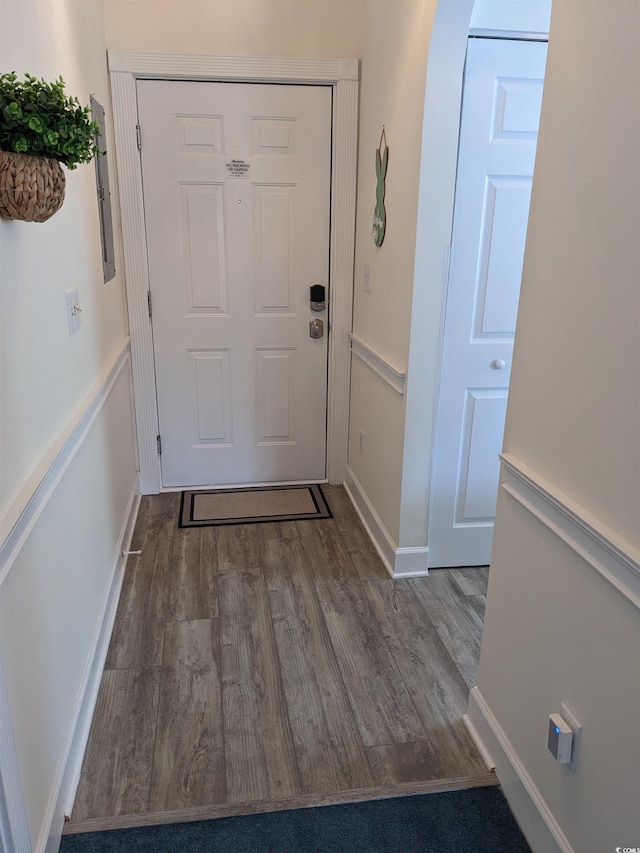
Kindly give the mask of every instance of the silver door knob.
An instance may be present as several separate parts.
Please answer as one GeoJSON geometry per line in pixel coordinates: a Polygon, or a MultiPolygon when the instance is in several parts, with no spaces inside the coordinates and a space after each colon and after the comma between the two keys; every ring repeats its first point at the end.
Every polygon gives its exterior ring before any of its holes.
{"type": "Polygon", "coordinates": [[[310,337],[315,339],[323,337],[324,332],[323,327],[323,321],[320,319],[314,319],[309,321],[309,331],[310,337]]]}
{"type": "Polygon", "coordinates": [[[501,370],[505,368],[506,364],[505,360],[500,359],[496,359],[491,362],[490,367],[493,369],[497,370],[501,370]]]}

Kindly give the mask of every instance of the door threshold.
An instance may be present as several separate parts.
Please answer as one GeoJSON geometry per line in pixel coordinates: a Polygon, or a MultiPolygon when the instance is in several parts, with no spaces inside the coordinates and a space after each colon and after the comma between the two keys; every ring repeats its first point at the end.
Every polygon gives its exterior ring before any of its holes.
{"type": "Polygon", "coordinates": [[[234,483],[211,485],[187,485],[166,487],[162,486],[159,493],[170,493],[181,492],[186,490],[191,491],[205,490],[207,491],[250,488],[266,488],[296,486],[304,486],[320,484],[328,484],[328,478],[323,479],[301,480],[279,481],[270,481],[247,483],[234,483]]]}

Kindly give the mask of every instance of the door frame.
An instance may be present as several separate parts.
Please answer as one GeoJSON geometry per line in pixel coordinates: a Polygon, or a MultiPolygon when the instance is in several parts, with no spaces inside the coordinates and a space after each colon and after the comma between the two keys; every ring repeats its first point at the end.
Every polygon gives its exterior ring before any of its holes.
{"type": "MultiPolygon", "coordinates": [[[[419,236],[415,252],[407,374],[398,547],[426,550],[428,567],[428,527],[430,514],[433,459],[442,356],[443,333],[456,178],[463,77],[467,42],[470,35],[492,35],[496,37],[540,38],[540,33],[504,28],[478,31],[471,27],[475,0],[437,0],[427,59],[416,232],[419,236]]],[[[502,15],[515,1],[497,4],[502,15]]]]}
{"type": "MultiPolygon", "coordinates": [[[[461,134],[463,113],[468,95],[468,52],[472,43],[477,41],[506,43],[537,44],[548,44],[548,34],[540,32],[520,32],[513,30],[477,30],[470,28],[465,44],[464,59],[458,118],[459,127],[454,188],[450,243],[447,254],[447,271],[445,291],[443,295],[443,307],[437,392],[435,400],[433,439],[433,457],[431,466],[428,529],[429,553],[429,567],[442,567],[442,561],[436,561],[432,553],[432,544],[438,533],[437,529],[438,525],[431,508],[436,505],[441,494],[437,487],[435,461],[441,449],[440,445],[443,433],[447,432],[442,416],[444,394],[446,390],[443,383],[443,377],[445,365],[445,348],[452,321],[450,314],[452,296],[450,272],[452,258],[456,249],[454,230],[456,223],[456,199],[459,188],[461,153],[461,134]]],[[[470,281],[465,284],[466,297],[471,298],[476,283],[470,281]]],[[[495,526],[493,522],[479,525],[485,528],[495,526]]]]}
{"type": "Polygon", "coordinates": [[[110,75],[122,224],[124,262],[131,345],[135,413],[139,460],[139,489],[142,494],[156,494],[163,490],[157,440],[159,434],[152,331],[148,308],[149,276],[147,257],[141,163],[136,131],[137,121],[136,80],[141,79],[160,79],[223,82],[250,82],[328,85],[333,88],[330,254],[329,278],[330,288],[328,356],[327,431],[327,477],[330,483],[343,483],[348,451],[348,419],[350,384],[350,347],[355,229],[359,61],[353,58],[335,59],[241,56],[220,56],[150,53],[108,50],[108,66],[110,75]]]}

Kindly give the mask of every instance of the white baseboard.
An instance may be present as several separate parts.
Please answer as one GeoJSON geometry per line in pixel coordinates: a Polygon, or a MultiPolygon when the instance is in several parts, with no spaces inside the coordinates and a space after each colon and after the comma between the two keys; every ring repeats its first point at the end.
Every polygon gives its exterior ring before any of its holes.
{"type": "Polygon", "coordinates": [[[470,733],[483,757],[493,765],[508,803],[533,853],[575,853],[547,804],[520,759],[513,746],[477,687],[470,691],[468,717],[465,721],[470,733]]]}
{"type": "Polygon", "coordinates": [[[398,547],[387,530],[364,490],[353,470],[347,465],[344,484],[345,489],[365,529],[391,577],[395,579],[415,577],[428,575],[427,563],[428,547],[398,547]]]}
{"type": "Polygon", "coordinates": [[[80,774],[114,623],[127,560],[121,552],[129,550],[139,509],[141,497],[138,493],[138,484],[136,478],[120,532],[109,587],[103,603],[101,617],[98,621],[92,650],[89,656],[78,700],[76,718],[59,779],[59,784],[55,787],[48,818],[43,823],[48,835],[41,837],[36,847],[37,853],[58,853],[65,816],[70,816],[80,778],[80,774]]]}
{"type": "Polygon", "coordinates": [[[396,546],[370,501],[358,479],[348,464],[345,474],[344,487],[365,529],[378,553],[390,576],[394,576],[396,546]]]}
{"type": "Polygon", "coordinates": [[[396,549],[395,560],[395,566],[393,576],[396,579],[408,578],[424,576],[428,576],[428,546],[421,547],[400,547],[396,549]]]}
{"type": "Polygon", "coordinates": [[[489,771],[495,770],[495,762],[492,756],[490,755],[484,742],[480,737],[474,725],[471,721],[468,714],[463,715],[463,721],[467,729],[489,771]]]}

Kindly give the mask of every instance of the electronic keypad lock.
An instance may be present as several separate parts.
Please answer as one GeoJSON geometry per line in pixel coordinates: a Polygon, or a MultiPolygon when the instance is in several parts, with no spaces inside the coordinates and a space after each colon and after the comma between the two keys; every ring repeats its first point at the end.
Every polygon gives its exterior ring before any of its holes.
{"type": "Polygon", "coordinates": [[[320,284],[315,284],[310,287],[310,306],[312,311],[317,312],[323,311],[326,307],[325,296],[325,287],[320,284]]]}

